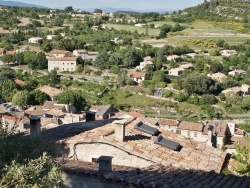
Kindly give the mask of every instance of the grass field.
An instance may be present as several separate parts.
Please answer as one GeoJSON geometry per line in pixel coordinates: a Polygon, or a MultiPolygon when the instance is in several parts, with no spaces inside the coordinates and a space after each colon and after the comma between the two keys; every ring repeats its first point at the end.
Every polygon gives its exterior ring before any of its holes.
{"type": "MultiPolygon", "coordinates": [[[[108,28],[113,28],[119,30],[125,30],[133,32],[136,30],[139,32],[137,33],[146,33],[146,28],[137,27],[130,25],[114,24],[104,24],[107,25],[108,28]]],[[[155,36],[159,35],[160,31],[160,29],[154,29],[148,28],[148,34],[152,36],[155,36]]]]}

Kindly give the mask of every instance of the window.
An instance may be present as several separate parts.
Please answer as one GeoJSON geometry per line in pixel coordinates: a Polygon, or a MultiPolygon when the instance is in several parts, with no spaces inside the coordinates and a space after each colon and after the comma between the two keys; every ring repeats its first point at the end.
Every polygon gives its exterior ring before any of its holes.
{"type": "Polygon", "coordinates": [[[197,137],[197,132],[194,132],[194,137],[197,137]]]}
{"type": "Polygon", "coordinates": [[[99,159],[97,158],[92,158],[92,162],[95,163],[99,163],[99,159]]]}
{"type": "Polygon", "coordinates": [[[176,130],[176,134],[181,134],[181,130],[176,130]]]}
{"type": "Polygon", "coordinates": [[[190,137],[190,131],[187,131],[187,136],[190,137]]]}

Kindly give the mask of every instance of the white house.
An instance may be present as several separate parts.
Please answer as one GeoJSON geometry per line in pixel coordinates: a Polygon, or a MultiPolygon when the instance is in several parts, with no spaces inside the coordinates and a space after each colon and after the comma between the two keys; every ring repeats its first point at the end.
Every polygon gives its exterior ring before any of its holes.
{"type": "Polygon", "coordinates": [[[226,57],[233,55],[237,55],[237,51],[235,50],[223,50],[219,53],[223,56],[227,56],[226,57]]]}
{"type": "Polygon", "coordinates": [[[137,69],[140,70],[143,70],[147,65],[152,66],[153,66],[153,60],[150,56],[146,56],[145,58],[144,56],[144,61],[139,63],[141,64],[135,68],[137,69]]]}
{"type": "Polygon", "coordinates": [[[208,74],[208,76],[212,78],[212,79],[217,81],[221,83],[222,82],[228,77],[223,73],[219,72],[218,72],[213,74],[208,74]]]}
{"type": "Polygon", "coordinates": [[[168,56],[165,56],[168,61],[172,61],[177,62],[181,60],[181,57],[177,55],[172,55],[168,56]]]}
{"type": "Polygon", "coordinates": [[[55,49],[49,52],[49,57],[61,58],[64,57],[70,57],[74,55],[69,51],[61,50],[57,50],[55,49]]]}
{"type": "Polygon", "coordinates": [[[229,72],[228,75],[232,76],[241,75],[239,76],[244,75],[248,74],[247,73],[246,71],[238,69],[236,69],[234,70],[229,72]]]}
{"type": "Polygon", "coordinates": [[[197,141],[202,142],[206,142],[207,140],[207,136],[203,134],[204,126],[202,123],[197,123],[182,121],[179,125],[176,131],[176,133],[186,137],[191,138],[197,141]]]}
{"type": "Polygon", "coordinates": [[[53,40],[53,38],[57,35],[47,35],[46,38],[48,40],[53,40]]]}
{"type": "Polygon", "coordinates": [[[75,57],[63,57],[59,58],[51,57],[46,58],[48,59],[48,71],[56,70],[56,71],[60,72],[67,71],[71,71],[71,72],[76,70],[76,62],[77,58],[75,57]]]}
{"type": "Polygon", "coordinates": [[[28,41],[30,43],[41,43],[43,39],[44,38],[38,37],[31,37],[33,38],[29,38],[28,41]]]}
{"type": "Polygon", "coordinates": [[[80,57],[84,60],[91,60],[93,61],[98,57],[99,53],[94,51],[93,52],[87,51],[83,49],[78,49],[73,51],[73,55],[76,57],[80,57]]]}
{"type": "Polygon", "coordinates": [[[181,68],[172,68],[174,69],[170,69],[168,72],[169,75],[174,76],[180,76],[183,72],[185,69],[181,68]]]}
{"type": "Polygon", "coordinates": [[[140,83],[145,80],[145,72],[131,72],[133,73],[129,73],[129,77],[135,81],[135,82],[140,83]]]}

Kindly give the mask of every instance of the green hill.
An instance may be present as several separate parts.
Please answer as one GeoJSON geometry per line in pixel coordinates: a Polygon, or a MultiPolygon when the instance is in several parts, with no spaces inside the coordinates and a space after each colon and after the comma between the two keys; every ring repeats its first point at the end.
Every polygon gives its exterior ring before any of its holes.
{"type": "Polygon", "coordinates": [[[183,10],[182,13],[185,13],[189,18],[196,19],[202,19],[216,21],[224,21],[231,20],[229,21],[235,20],[233,21],[248,23],[250,19],[250,0],[211,0],[209,1],[205,0],[203,3],[197,6],[189,8],[183,10]]]}

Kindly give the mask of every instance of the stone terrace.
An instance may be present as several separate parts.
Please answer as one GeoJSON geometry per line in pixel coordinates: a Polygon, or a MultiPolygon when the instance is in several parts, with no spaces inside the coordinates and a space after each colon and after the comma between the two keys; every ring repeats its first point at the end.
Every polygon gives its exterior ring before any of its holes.
{"type": "MultiPolygon", "coordinates": [[[[151,164],[156,163],[160,163],[165,166],[174,166],[177,168],[181,168],[199,170],[209,171],[213,170],[219,173],[223,165],[226,155],[226,153],[220,150],[207,145],[204,143],[199,143],[176,134],[163,130],[159,128],[160,132],[163,137],[174,141],[179,143],[183,148],[179,151],[173,151],[164,147],[154,144],[157,137],[155,136],[150,136],[139,131],[134,129],[135,121],[126,126],[126,137],[124,142],[117,140],[114,133],[116,125],[110,123],[97,128],[91,130],[85,129],[85,131],[78,134],[73,135],[65,140],[65,144],[70,148],[71,154],[74,149],[76,145],[81,144],[81,142],[88,143],[101,143],[108,144],[112,146],[120,149],[126,152],[144,159],[151,162],[151,164]]],[[[68,133],[72,132],[69,128],[68,133]]],[[[76,128],[74,125],[72,128],[76,128]]]]}
{"type": "Polygon", "coordinates": [[[191,188],[229,188],[250,188],[250,180],[245,177],[239,177],[232,175],[226,176],[222,174],[218,174],[214,172],[204,172],[200,171],[190,170],[168,166],[164,166],[160,164],[151,165],[151,166],[141,169],[123,166],[112,166],[112,172],[99,172],[97,163],[91,163],[80,161],[68,161],[63,164],[62,169],[68,173],[74,173],[80,175],[84,175],[92,177],[97,177],[114,182],[125,184],[133,187],[150,188],[184,188],[182,187],[191,188]]]}

